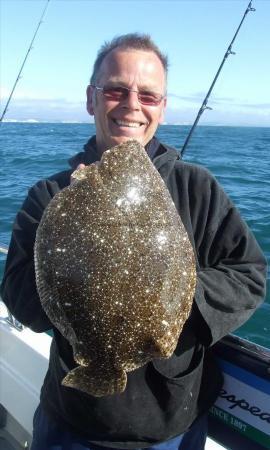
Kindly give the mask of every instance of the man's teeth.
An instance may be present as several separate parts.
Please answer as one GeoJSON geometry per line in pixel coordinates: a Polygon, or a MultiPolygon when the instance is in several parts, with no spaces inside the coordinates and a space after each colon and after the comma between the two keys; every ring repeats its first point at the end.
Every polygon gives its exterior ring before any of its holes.
{"type": "Polygon", "coordinates": [[[132,122],[120,120],[115,120],[115,123],[120,126],[124,126],[133,128],[137,128],[140,127],[141,123],[137,122],[132,122]]]}

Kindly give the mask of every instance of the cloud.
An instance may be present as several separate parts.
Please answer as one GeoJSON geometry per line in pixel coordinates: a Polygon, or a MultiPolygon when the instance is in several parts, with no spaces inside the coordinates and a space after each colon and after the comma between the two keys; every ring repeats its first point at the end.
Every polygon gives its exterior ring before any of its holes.
{"type": "MultiPolygon", "coordinates": [[[[270,109],[270,103],[256,103],[244,102],[236,98],[230,97],[220,97],[211,95],[208,101],[208,105],[219,105],[223,106],[223,105],[227,106],[227,104],[232,107],[236,107],[266,110],[270,109]]],[[[198,92],[193,94],[187,95],[180,95],[173,93],[168,93],[169,98],[192,103],[198,102],[201,105],[203,101],[206,96],[206,93],[198,92]]]]}
{"type": "MultiPolygon", "coordinates": [[[[270,127],[270,114],[266,114],[264,110],[239,110],[235,108],[230,108],[226,107],[226,109],[220,109],[206,110],[202,115],[199,122],[199,125],[217,125],[240,126],[255,126],[270,127]]],[[[165,118],[166,123],[172,123],[177,124],[190,125],[194,122],[198,112],[199,107],[193,107],[189,106],[184,108],[174,108],[168,107],[166,111],[165,118]]]]}
{"type": "MultiPolygon", "coordinates": [[[[202,103],[207,93],[205,92],[198,92],[193,94],[182,96],[184,95],[180,95],[173,93],[168,93],[168,97],[171,98],[189,102],[200,102],[202,103]]],[[[209,101],[217,103],[224,102],[233,102],[234,100],[233,98],[227,97],[217,97],[211,96],[209,100],[209,101]]]]}
{"type": "MultiPolygon", "coordinates": [[[[53,100],[54,98],[55,97],[51,94],[43,92],[41,94],[40,91],[30,90],[20,87],[22,86],[17,86],[17,87],[13,93],[12,98],[12,99],[17,101],[24,100],[32,101],[36,100],[40,101],[45,100],[53,100]]],[[[1,88],[1,96],[3,100],[7,100],[11,92],[11,88],[6,88],[8,87],[4,86],[2,87],[1,88]]]]}
{"type": "Polygon", "coordinates": [[[265,110],[269,110],[269,114],[270,112],[270,103],[259,103],[255,104],[245,103],[239,103],[238,106],[242,106],[247,108],[258,109],[265,110]]]}
{"type": "Polygon", "coordinates": [[[172,93],[168,93],[167,96],[169,98],[171,98],[183,101],[190,101],[192,102],[197,101],[201,101],[204,99],[205,93],[204,95],[194,94],[186,96],[182,95],[180,95],[172,93]]]}
{"type": "Polygon", "coordinates": [[[22,98],[18,99],[12,99],[9,106],[5,119],[20,120],[25,120],[34,119],[40,121],[74,121],[72,120],[90,122],[92,121],[85,108],[85,101],[71,101],[64,98],[34,98],[30,99],[26,98],[22,98]]]}

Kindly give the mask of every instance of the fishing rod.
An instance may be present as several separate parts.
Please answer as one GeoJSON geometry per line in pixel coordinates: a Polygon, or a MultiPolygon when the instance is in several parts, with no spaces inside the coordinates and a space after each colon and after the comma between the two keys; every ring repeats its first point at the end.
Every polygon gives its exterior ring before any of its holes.
{"type": "Polygon", "coordinates": [[[22,64],[17,77],[14,84],[11,92],[3,112],[0,119],[1,124],[3,120],[6,113],[13,94],[15,90],[16,86],[18,82],[21,77],[21,74],[29,54],[33,47],[33,44],[39,29],[48,7],[50,0],[47,0],[47,4],[46,4],[41,16],[38,24],[30,44],[25,57],[22,64]]]}
{"type": "Polygon", "coordinates": [[[229,55],[236,53],[232,51],[232,46],[244,21],[249,11],[256,11],[256,9],[252,7],[252,0],[251,0],[248,5],[245,11],[241,21],[227,50],[220,65],[211,85],[201,106],[199,110],[196,118],[191,128],[182,148],[181,153],[182,157],[184,153],[197,124],[199,121],[201,116],[206,109],[213,109],[207,105],[208,100],[220,73],[225,62],[229,55]]]}

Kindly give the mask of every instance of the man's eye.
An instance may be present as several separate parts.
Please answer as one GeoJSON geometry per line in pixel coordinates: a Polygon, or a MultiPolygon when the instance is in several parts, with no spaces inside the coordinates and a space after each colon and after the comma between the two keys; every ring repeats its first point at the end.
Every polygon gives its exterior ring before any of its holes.
{"type": "Polygon", "coordinates": [[[142,98],[155,99],[159,97],[154,94],[155,93],[149,92],[140,92],[140,97],[142,98]]]}
{"type": "Polygon", "coordinates": [[[126,89],[122,87],[115,87],[110,89],[116,92],[121,93],[127,94],[125,93],[127,93],[127,89],[126,89]]]}
{"type": "Polygon", "coordinates": [[[156,94],[152,92],[144,92],[139,94],[139,100],[142,104],[154,106],[159,105],[162,99],[162,96],[158,94],[156,94]]]}
{"type": "Polygon", "coordinates": [[[109,88],[104,88],[104,94],[110,96],[114,97],[115,96],[119,97],[121,96],[125,96],[126,94],[126,90],[124,88],[118,87],[107,87],[109,88]]]}

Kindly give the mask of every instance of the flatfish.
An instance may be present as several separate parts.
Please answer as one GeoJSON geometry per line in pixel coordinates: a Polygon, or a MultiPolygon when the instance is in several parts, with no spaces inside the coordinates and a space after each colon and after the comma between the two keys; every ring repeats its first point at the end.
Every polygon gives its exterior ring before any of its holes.
{"type": "Polygon", "coordinates": [[[94,396],[103,396],[123,392],[127,382],[127,373],[156,358],[169,358],[176,347],[183,326],[189,315],[192,305],[196,281],[196,274],[193,250],[182,222],[164,182],[150,160],[144,148],[134,139],[105,151],[100,162],[74,172],[75,183],[64,189],[53,198],[45,210],[37,232],[35,244],[35,267],[37,288],[43,308],[53,324],[71,344],[75,361],[78,366],[68,372],[61,384],[80,390],[94,396]]]}

